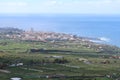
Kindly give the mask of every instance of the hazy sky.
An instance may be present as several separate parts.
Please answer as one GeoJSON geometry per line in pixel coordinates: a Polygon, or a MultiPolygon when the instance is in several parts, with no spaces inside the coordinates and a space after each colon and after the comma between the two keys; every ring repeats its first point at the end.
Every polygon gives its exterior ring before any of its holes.
{"type": "Polygon", "coordinates": [[[120,0],[0,0],[0,14],[5,14],[3,13],[12,14],[19,14],[23,13],[22,14],[26,13],[31,14],[48,13],[69,13],[86,14],[120,14],[120,0]]]}

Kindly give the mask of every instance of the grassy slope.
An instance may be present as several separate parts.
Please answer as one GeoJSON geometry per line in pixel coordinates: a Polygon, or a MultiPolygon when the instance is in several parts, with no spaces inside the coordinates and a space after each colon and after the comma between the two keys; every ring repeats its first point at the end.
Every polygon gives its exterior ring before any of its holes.
{"type": "MultiPolygon", "coordinates": [[[[68,66],[56,64],[50,64],[34,66],[30,66],[30,69],[35,69],[44,71],[42,72],[30,70],[26,70],[22,68],[26,68],[26,66],[21,67],[7,68],[6,69],[12,72],[11,73],[11,74],[0,73],[0,79],[4,80],[8,80],[11,77],[16,77],[14,76],[22,77],[26,80],[37,80],[39,79],[35,79],[36,76],[50,74],[48,75],[55,74],[62,74],[70,76],[79,76],[83,75],[88,76],[93,76],[98,75],[96,76],[110,74],[115,73],[119,73],[118,68],[119,70],[120,62],[120,61],[115,59],[102,58],[102,56],[110,56],[110,55],[102,53],[100,54],[98,54],[95,50],[86,48],[81,46],[77,47],[75,46],[80,44],[71,44],[73,45],[66,43],[70,46],[65,48],[63,47],[65,46],[57,46],[54,47],[52,46],[56,44],[51,43],[33,42],[16,41],[8,40],[1,40],[0,42],[3,43],[3,42],[7,42],[7,44],[3,46],[4,45],[0,45],[0,49],[1,53],[0,52],[0,57],[10,60],[12,60],[12,61],[20,59],[25,63],[29,60],[38,61],[40,61],[44,59],[46,60],[48,60],[43,57],[48,56],[55,55],[62,56],[69,61],[71,62],[69,63],[67,63],[68,66]],[[61,50],[68,50],[73,51],[73,53],[72,54],[68,54],[68,52],[64,52],[57,54],[59,53],[30,53],[30,55],[27,51],[26,53],[27,49],[31,49],[32,48],[44,48],[52,50],[54,49],[61,50]],[[92,62],[92,64],[86,64],[77,60],[77,58],[85,58],[92,62]],[[100,62],[104,61],[105,60],[109,60],[110,62],[110,64],[101,64],[100,62]],[[76,66],[80,68],[75,68],[70,66],[76,66]],[[78,54],[74,54],[74,52],[78,52],[76,53],[78,54]],[[118,63],[114,63],[115,60],[118,63]],[[51,70],[51,69],[55,69],[56,70],[51,70]],[[34,79],[30,79],[33,77],[34,79]]],[[[54,59],[52,58],[48,59],[51,61],[54,59]]],[[[103,80],[105,79],[101,79],[99,80],[103,80]]],[[[106,78],[105,80],[107,80],[106,78]]]]}

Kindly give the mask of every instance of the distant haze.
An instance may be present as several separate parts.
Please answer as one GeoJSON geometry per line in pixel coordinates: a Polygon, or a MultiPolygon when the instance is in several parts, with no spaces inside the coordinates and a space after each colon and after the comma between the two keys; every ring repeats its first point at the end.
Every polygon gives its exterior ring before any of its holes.
{"type": "Polygon", "coordinates": [[[68,14],[70,13],[74,14],[72,13],[83,14],[107,14],[105,15],[114,14],[120,14],[120,0],[0,0],[0,13],[6,14],[4,13],[11,14],[21,14],[19,13],[26,14],[33,14],[48,13],[48,14],[53,13],[61,13],[66,14],[64,13],[68,14]]]}

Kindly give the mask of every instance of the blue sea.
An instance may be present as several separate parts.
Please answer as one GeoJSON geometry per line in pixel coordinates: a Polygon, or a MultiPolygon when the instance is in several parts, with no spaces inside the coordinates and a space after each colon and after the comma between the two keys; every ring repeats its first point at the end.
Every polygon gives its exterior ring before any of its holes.
{"type": "Polygon", "coordinates": [[[47,15],[48,14],[44,15],[42,14],[40,15],[14,15],[10,16],[6,15],[1,15],[0,18],[0,27],[15,27],[26,30],[30,30],[30,28],[34,28],[34,30],[39,31],[44,31],[59,32],[71,34],[74,34],[80,36],[86,37],[99,38],[104,38],[107,42],[105,43],[115,45],[120,47],[120,16],[116,15],[91,15],[69,14],[67,16],[67,14],[47,15]]]}

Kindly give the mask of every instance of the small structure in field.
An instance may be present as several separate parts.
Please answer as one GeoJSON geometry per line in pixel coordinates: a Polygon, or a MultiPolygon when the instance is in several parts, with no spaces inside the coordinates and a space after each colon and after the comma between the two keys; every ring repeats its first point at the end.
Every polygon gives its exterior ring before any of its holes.
{"type": "Polygon", "coordinates": [[[58,56],[55,55],[51,56],[47,56],[44,58],[56,58],[61,59],[65,57],[61,56],[58,56]]]}
{"type": "Polygon", "coordinates": [[[0,72],[5,73],[12,73],[10,71],[6,70],[4,70],[0,69],[0,72]]]}
{"type": "Polygon", "coordinates": [[[22,66],[25,64],[22,63],[19,63],[15,64],[11,64],[10,67],[22,66]]]}
{"type": "Polygon", "coordinates": [[[83,58],[77,58],[78,61],[83,62],[86,64],[91,64],[92,62],[87,59],[83,58]]]}
{"type": "Polygon", "coordinates": [[[15,78],[10,78],[10,80],[22,80],[22,78],[14,77],[15,78]]]}
{"type": "Polygon", "coordinates": [[[60,59],[64,57],[62,56],[52,56],[52,58],[59,58],[60,59]]]}

